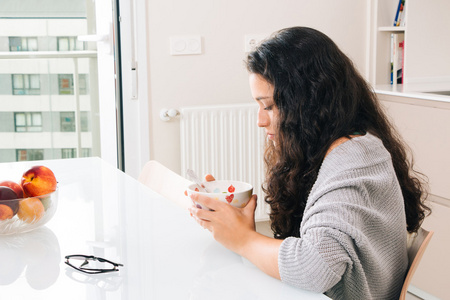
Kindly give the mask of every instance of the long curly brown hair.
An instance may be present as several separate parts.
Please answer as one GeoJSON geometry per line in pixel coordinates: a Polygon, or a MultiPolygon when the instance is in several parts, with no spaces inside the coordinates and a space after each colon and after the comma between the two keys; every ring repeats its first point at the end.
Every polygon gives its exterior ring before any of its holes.
{"type": "Polygon", "coordinates": [[[336,139],[348,136],[356,132],[369,132],[381,139],[385,147],[391,154],[395,171],[403,193],[406,215],[407,230],[412,233],[418,230],[429,209],[423,201],[426,196],[425,176],[412,170],[413,161],[408,159],[408,149],[385,115],[373,90],[356,69],[351,61],[328,36],[314,29],[303,27],[294,27],[281,30],[262,43],[248,55],[246,63],[249,72],[260,75],[274,87],[274,101],[279,111],[278,121],[277,144],[268,143],[265,150],[266,178],[263,189],[266,194],[265,201],[271,206],[270,219],[275,238],[283,239],[290,236],[299,236],[299,230],[309,192],[317,178],[320,167],[328,149],[336,139]]]}

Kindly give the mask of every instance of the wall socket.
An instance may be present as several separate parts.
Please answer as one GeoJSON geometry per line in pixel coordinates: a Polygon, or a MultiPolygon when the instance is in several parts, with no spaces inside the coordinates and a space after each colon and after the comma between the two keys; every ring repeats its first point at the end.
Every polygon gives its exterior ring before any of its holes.
{"type": "Polygon", "coordinates": [[[246,53],[253,51],[258,44],[267,37],[267,35],[261,34],[249,34],[244,36],[245,50],[246,53]]]}

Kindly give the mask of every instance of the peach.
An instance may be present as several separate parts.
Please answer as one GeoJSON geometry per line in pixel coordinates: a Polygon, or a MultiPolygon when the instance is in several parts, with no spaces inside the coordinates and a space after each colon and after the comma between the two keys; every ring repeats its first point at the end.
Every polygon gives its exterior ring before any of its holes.
{"type": "Polygon", "coordinates": [[[17,183],[13,181],[7,180],[0,182],[0,186],[5,186],[11,188],[16,194],[18,199],[19,198],[23,198],[24,196],[23,190],[21,186],[17,183]]]}
{"type": "Polygon", "coordinates": [[[45,211],[44,207],[40,200],[37,198],[27,198],[22,200],[21,200],[19,204],[19,209],[17,213],[17,216],[22,220],[28,223],[31,223],[37,221],[44,215],[45,211]]]}
{"type": "Polygon", "coordinates": [[[44,195],[51,193],[56,190],[57,181],[53,172],[48,168],[44,166],[34,166],[23,174],[21,181],[21,185],[23,189],[25,196],[32,197],[44,195]]]}
{"type": "Polygon", "coordinates": [[[0,204],[0,220],[2,220],[11,219],[14,215],[13,211],[10,206],[4,204],[0,204]]]}

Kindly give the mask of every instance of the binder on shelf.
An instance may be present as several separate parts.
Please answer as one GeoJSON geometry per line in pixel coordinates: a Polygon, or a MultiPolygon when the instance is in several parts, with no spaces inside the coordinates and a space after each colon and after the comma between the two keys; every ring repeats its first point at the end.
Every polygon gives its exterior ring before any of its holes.
{"type": "Polygon", "coordinates": [[[403,34],[393,33],[391,35],[391,65],[390,82],[394,85],[403,83],[404,63],[404,38],[403,34]]]}
{"type": "Polygon", "coordinates": [[[395,17],[394,21],[393,26],[397,26],[397,23],[399,15],[400,9],[402,2],[402,0],[399,0],[398,6],[397,9],[395,16],[395,17]]]}
{"type": "Polygon", "coordinates": [[[393,26],[404,26],[405,24],[405,1],[407,0],[400,0],[399,7],[399,11],[397,21],[395,25],[393,26]]]}
{"type": "Polygon", "coordinates": [[[393,73],[394,55],[394,35],[395,34],[391,33],[390,50],[390,83],[392,86],[393,82],[393,73]]]}

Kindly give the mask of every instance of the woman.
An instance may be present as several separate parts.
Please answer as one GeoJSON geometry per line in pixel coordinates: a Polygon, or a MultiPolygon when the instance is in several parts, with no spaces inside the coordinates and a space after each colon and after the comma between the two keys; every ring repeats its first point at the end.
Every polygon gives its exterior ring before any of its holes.
{"type": "Polygon", "coordinates": [[[254,215],[256,195],[243,210],[205,197],[194,196],[193,200],[214,209],[210,212],[191,207],[190,212],[202,226],[210,230],[216,239],[228,248],[245,257],[269,275],[296,286],[325,294],[334,299],[398,299],[407,267],[406,236],[419,228],[428,209],[422,202],[425,196],[424,187],[408,161],[404,146],[384,114],[373,91],[359,74],[348,57],[340,51],[334,42],[325,35],[311,28],[297,27],[281,30],[248,55],[247,64],[252,95],[259,105],[258,126],[265,128],[269,141],[264,154],[267,174],[264,186],[265,198],[271,209],[270,216],[274,239],[255,232],[254,215]]]}

